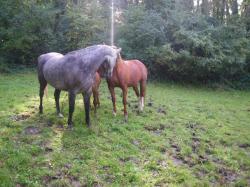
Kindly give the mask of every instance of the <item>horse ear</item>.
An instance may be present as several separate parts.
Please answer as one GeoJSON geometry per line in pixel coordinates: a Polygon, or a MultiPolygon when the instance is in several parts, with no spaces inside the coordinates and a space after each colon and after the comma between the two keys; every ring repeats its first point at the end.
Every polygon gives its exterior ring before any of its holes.
{"type": "Polygon", "coordinates": [[[123,48],[118,48],[117,51],[117,53],[120,53],[122,49],[123,48]]]}

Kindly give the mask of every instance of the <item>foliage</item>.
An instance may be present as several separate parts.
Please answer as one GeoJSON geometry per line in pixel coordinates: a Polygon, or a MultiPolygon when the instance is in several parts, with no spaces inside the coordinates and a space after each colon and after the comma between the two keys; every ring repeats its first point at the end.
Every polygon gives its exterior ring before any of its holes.
{"type": "MultiPolygon", "coordinates": [[[[236,0],[231,1],[205,0],[199,5],[195,5],[193,0],[160,0],[154,1],[148,0],[136,1],[120,0],[115,2],[116,10],[116,31],[115,44],[123,48],[122,54],[126,59],[136,58],[142,60],[148,67],[153,78],[171,79],[183,81],[227,81],[236,83],[249,84],[250,68],[250,32],[249,25],[250,5],[248,0],[244,0],[239,8],[236,0]]],[[[6,69],[6,64],[34,64],[38,55],[43,53],[54,51],[63,53],[97,43],[110,43],[110,1],[96,0],[91,1],[87,0],[55,0],[41,1],[33,0],[29,1],[3,0],[0,4],[1,9],[0,16],[0,40],[1,69],[6,69]]]]}
{"type": "Polygon", "coordinates": [[[242,18],[231,18],[227,24],[222,23],[216,18],[203,15],[198,12],[193,12],[187,11],[181,6],[176,5],[175,9],[170,9],[170,5],[163,7],[155,15],[157,19],[152,16],[152,9],[148,10],[142,6],[132,7],[128,9],[124,16],[126,21],[119,31],[121,35],[118,38],[118,44],[122,46],[127,58],[139,58],[143,60],[154,73],[164,78],[186,81],[220,81],[227,80],[232,81],[244,79],[250,75],[248,58],[250,46],[250,39],[242,18]],[[150,32],[150,38],[143,36],[150,32]],[[143,34],[140,34],[139,30],[143,30],[143,34]]]}

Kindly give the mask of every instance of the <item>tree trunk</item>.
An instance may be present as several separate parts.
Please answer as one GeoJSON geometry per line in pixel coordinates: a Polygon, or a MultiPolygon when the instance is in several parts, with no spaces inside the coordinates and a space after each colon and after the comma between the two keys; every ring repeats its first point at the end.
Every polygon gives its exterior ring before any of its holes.
{"type": "Polygon", "coordinates": [[[203,14],[207,16],[209,15],[209,5],[208,0],[202,0],[201,9],[202,14],[203,14]]]}
{"type": "Polygon", "coordinates": [[[197,0],[197,6],[196,10],[197,12],[200,11],[200,0],[197,0]]]}
{"type": "Polygon", "coordinates": [[[229,4],[229,0],[226,0],[226,19],[228,20],[230,17],[229,4]]]}
{"type": "Polygon", "coordinates": [[[238,15],[238,4],[237,0],[232,0],[232,4],[231,7],[232,11],[232,15],[238,15]]]}
{"type": "Polygon", "coordinates": [[[221,8],[220,12],[221,16],[220,14],[221,17],[221,20],[224,20],[225,14],[225,2],[226,4],[225,0],[222,0],[221,6],[220,10],[221,8]]]}

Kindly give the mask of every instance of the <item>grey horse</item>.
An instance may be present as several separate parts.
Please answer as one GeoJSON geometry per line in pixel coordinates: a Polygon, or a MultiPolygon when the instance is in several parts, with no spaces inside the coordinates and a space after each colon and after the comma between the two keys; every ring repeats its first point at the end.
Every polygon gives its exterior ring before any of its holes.
{"type": "Polygon", "coordinates": [[[95,81],[95,73],[98,71],[103,78],[108,78],[112,76],[113,69],[116,64],[118,56],[121,50],[112,46],[104,45],[95,45],[82,49],[70,52],[65,55],[58,53],[49,53],[38,56],[38,78],[40,85],[40,104],[39,109],[40,113],[43,113],[43,99],[44,91],[48,83],[55,88],[54,96],[55,98],[57,114],[61,117],[59,102],[60,94],[61,90],[68,91],[69,103],[68,128],[71,128],[73,124],[72,117],[74,111],[75,99],[77,93],[82,93],[84,99],[85,113],[85,118],[87,126],[90,127],[90,119],[89,115],[90,105],[90,98],[92,91],[92,86],[95,81]]]}

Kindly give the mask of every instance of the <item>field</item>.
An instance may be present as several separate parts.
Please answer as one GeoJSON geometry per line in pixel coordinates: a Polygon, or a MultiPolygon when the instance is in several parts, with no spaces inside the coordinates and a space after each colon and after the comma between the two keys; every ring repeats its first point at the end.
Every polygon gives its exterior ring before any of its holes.
{"type": "Polygon", "coordinates": [[[78,94],[74,116],[74,130],[67,130],[68,99],[66,93],[61,94],[61,107],[65,117],[61,119],[57,118],[55,112],[55,106],[52,87],[49,87],[49,95],[44,100],[44,114],[39,116],[38,111],[39,98],[38,93],[38,83],[35,71],[0,76],[0,186],[73,186],[77,187],[82,186],[228,186],[250,186],[250,93],[246,91],[215,89],[178,85],[170,83],[148,83],[145,112],[137,113],[137,99],[132,89],[129,90],[128,106],[129,122],[124,124],[120,89],[116,89],[118,112],[116,117],[112,117],[112,104],[105,81],[102,82],[100,93],[101,106],[98,110],[97,116],[91,111],[92,128],[88,129],[84,121],[84,109],[82,97],[78,94]]]}

